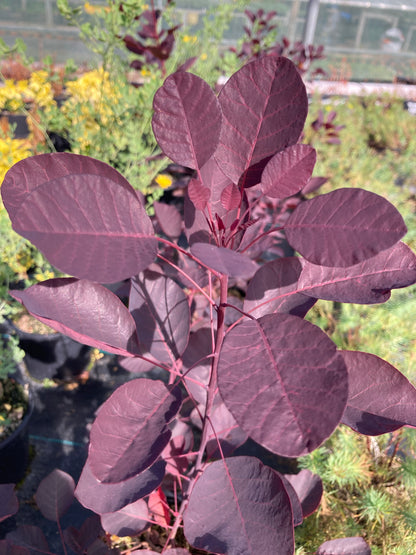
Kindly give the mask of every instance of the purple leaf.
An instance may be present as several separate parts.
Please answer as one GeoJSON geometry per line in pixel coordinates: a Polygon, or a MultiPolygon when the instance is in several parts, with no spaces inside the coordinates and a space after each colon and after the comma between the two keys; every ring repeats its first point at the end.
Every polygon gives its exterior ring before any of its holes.
{"type": "Polygon", "coordinates": [[[292,555],[294,548],[292,513],[289,497],[278,474],[254,457],[236,457],[217,461],[207,465],[197,480],[191,492],[188,505],[184,514],[184,532],[188,541],[196,548],[219,554],[235,555],[243,553],[248,554],[276,555],[276,546],[279,546],[279,555],[292,555]]]}
{"type": "Polygon", "coordinates": [[[10,292],[13,297],[24,305],[31,314],[54,329],[65,334],[82,343],[114,353],[129,356],[140,352],[137,340],[136,329],[134,321],[128,310],[117,296],[103,286],[86,280],[78,280],[74,278],[55,278],[34,285],[23,291],[14,290],[10,292]]]}
{"type": "Polygon", "coordinates": [[[73,501],[74,497],[75,483],[72,477],[65,472],[55,468],[46,478],[41,481],[35,495],[35,499],[39,509],[45,518],[57,522],[65,513],[69,508],[73,501]]]}
{"type": "Polygon", "coordinates": [[[8,518],[13,515],[18,511],[19,505],[18,500],[16,494],[14,490],[15,484],[10,483],[8,484],[0,484],[0,498],[2,501],[0,505],[0,522],[8,518]]]}
{"type": "Polygon", "coordinates": [[[296,257],[289,257],[277,259],[261,266],[253,277],[248,286],[246,296],[244,302],[244,311],[257,318],[266,314],[273,312],[286,313],[304,317],[311,307],[315,304],[316,300],[301,293],[297,293],[298,285],[298,280],[301,275],[302,269],[302,260],[296,257]]]}
{"type": "Polygon", "coordinates": [[[68,527],[64,532],[64,537],[66,545],[70,547],[74,552],[84,554],[94,542],[103,532],[101,525],[99,515],[93,515],[85,520],[79,530],[72,526],[68,527]]]}
{"type": "Polygon", "coordinates": [[[319,505],[320,504],[323,492],[323,485],[320,477],[306,469],[302,469],[298,474],[292,475],[285,475],[285,477],[291,484],[295,490],[298,497],[301,503],[303,516],[305,518],[315,512],[319,505]]]}
{"type": "Polygon", "coordinates": [[[301,194],[306,195],[315,191],[321,187],[321,186],[327,182],[327,178],[325,177],[312,177],[308,182],[302,189],[301,194]]]}
{"type": "Polygon", "coordinates": [[[195,400],[204,406],[206,402],[207,391],[212,361],[210,356],[213,352],[213,341],[211,331],[207,326],[191,333],[188,345],[183,355],[182,360],[183,364],[182,371],[185,377],[185,384],[187,389],[195,400]]]}
{"type": "MultiPolygon", "coordinates": [[[[207,457],[210,459],[221,458],[221,453],[226,457],[231,456],[232,453],[247,440],[248,436],[237,424],[235,420],[227,408],[224,403],[217,401],[216,406],[213,407],[210,417],[210,424],[207,445],[207,457]],[[218,441],[221,446],[221,452],[219,448],[218,441]]],[[[203,415],[204,410],[201,411],[203,415]]]]}
{"type": "Polygon", "coordinates": [[[88,459],[85,464],[75,491],[75,495],[79,502],[85,507],[99,514],[114,512],[142,498],[152,492],[162,482],[165,472],[166,463],[163,461],[158,461],[149,468],[138,475],[121,482],[112,484],[107,484],[100,481],[92,474],[88,459]]]}
{"type": "Polygon", "coordinates": [[[153,369],[155,365],[152,363],[139,357],[127,357],[123,358],[120,358],[119,361],[120,366],[126,370],[133,373],[138,373],[147,372],[153,369]]]}
{"type": "Polygon", "coordinates": [[[296,143],[302,130],[307,113],[307,97],[305,87],[295,65],[287,58],[272,56],[264,56],[245,65],[229,79],[220,92],[219,99],[223,114],[223,120],[218,148],[215,153],[215,157],[221,169],[234,183],[238,183],[242,174],[252,166],[272,156],[278,151],[296,143]]]}
{"type": "Polygon", "coordinates": [[[335,344],[317,327],[295,316],[283,314],[272,314],[237,325],[227,333],[220,354],[218,373],[218,383],[221,397],[241,428],[254,440],[271,451],[282,456],[296,457],[310,452],[322,443],[333,431],[340,421],[346,404],[348,392],[348,376],[342,356],[337,353],[335,344]]]}
{"type": "Polygon", "coordinates": [[[193,169],[201,168],[213,154],[217,146],[221,124],[221,112],[217,98],[211,88],[204,80],[190,73],[180,71],[168,76],[163,85],[155,94],[153,103],[154,113],[152,123],[153,131],[158,143],[165,155],[177,163],[193,169]]]}
{"type": "Polygon", "coordinates": [[[101,407],[91,428],[89,454],[88,458],[91,470],[95,477],[100,481],[106,483],[112,483],[121,482],[141,473],[154,463],[170,439],[171,433],[167,426],[174,417],[181,406],[181,395],[178,387],[169,388],[160,381],[141,378],[129,382],[119,387],[101,407]]]}
{"type": "Polygon", "coordinates": [[[294,527],[299,526],[303,521],[303,515],[301,503],[296,491],[290,482],[285,475],[278,473],[282,481],[290,500],[292,509],[293,517],[293,523],[294,527]]]}
{"type": "Polygon", "coordinates": [[[353,351],[341,351],[348,370],[349,380],[349,394],[347,404],[347,409],[341,421],[362,434],[371,435],[378,435],[392,431],[404,425],[416,426],[416,390],[406,377],[387,362],[372,354],[353,351]]]}
{"type": "Polygon", "coordinates": [[[162,230],[167,236],[174,239],[178,239],[181,233],[182,229],[182,219],[180,214],[177,209],[173,206],[165,203],[154,201],[153,206],[155,211],[155,215],[162,230]]]}
{"type": "Polygon", "coordinates": [[[184,351],[188,342],[190,323],[190,311],[187,297],[182,288],[171,279],[154,271],[146,271],[131,281],[131,287],[129,301],[129,309],[136,323],[138,337],[142,354],[149,353],[156,359],[162,362],[170,362],[173,356],[176,360],[184,351]]]}
{"type": "Polygon", "coordinates": [[[303,265],[303,269],[298,282],[298,288],[303,294],[322,299],[348,303],[368,304],[385,302],[390,296],[390,290],[408,286],[416,282],[416,257],[409,247],[400,241],[389,249],[383,251],[369,259],[350,267],[338,267],[332,268],[315,265],[306,261],[303,265]]]}
{"type": "Polygon", "coordinates": [[[145,501],[141,499],[129,505],[128,505],[119,511],[101,515],[101,522],[102,526],[107,533],[119,536],[132,536],[140,533],[150,526],[149,520],[149,514],[147,505],[145,501]]]}
{"type": "Polygon", "coordinates": [[[204,211],[210,198],[211,194],[210,190],[206,187],[197,179],[192,179],[188,186],[188,195],[196,210],[200,211],[204,211]]]}
{"type": "Polygon", "coordinates": [[[231,183],[226,186],[223,190],[221,194],[221,203],[224,209],[228,211],[229,210],[234,210],[240,206],[241,200],[241,193],[238,187],[235,184],[231,183]]]}
{"type": "Polygon", "coordinates": [[[29,550],[24,547],[18,546],[19,545],[14,545],[7,540],[0,540],[0,555],[31,555],[29,550]]]}
{"type": "Polygon", "coordinates": [[[15,231],[28,239],[42,251],[51,263],[65,273],[103,283],[115,282],[136,274],[151,264],[157,254],[157,242],[150,219],[136,193],[126,180],[110,166],[87,157],[65,153],[56,153],[36,156],[19,162],[8,173],[2,188],[2,194],[15,231]]]}
{"type": "Polygon", "coordinates": [[[30,525],[22,525],[6,535],[6,539],[15,545],[37,551],[48,553],[49,549],[48,543],[42,531],[39,527],[30,525]]]}
{"type": "MultiPolygon", "coordinates": [[[[173,548],[165,551],[164,550],[164,555],[191,555],[189,551],[185,549],[181,548],[173,548]]],[[[159,555],[159,553],[154,551],[148,550],[135,550],[130,553],[130,555],[159,555]]]]}
{"type": "Polygon", "coordinates": [[[194,243],[191,248],[191,253],[209,267],[223,274],[234,277],[249,278],[254,274],[258,267],[256,263],[243,254],[230,249],[205,243],[194,243]]]}
{"type": "Polygon", "coordinates": [[[267,164],[262,174],[261,183],[261,188],[264,194],[272,198],[283,199],[298,193],[308,182],[312,174],[316,161],[316,150],[305,144],[296,144],[290,146],[274,155],[267,164]]]}
{"type": "Polygon", "coordinates": [[[396,208],[381,196],[362,189],[343,188],[314,198],[299,204],[285,225],[287,239],[291,246],[312,263],[327,266],[352,266],[385,250],[397,243],[407,230],[403,220],[396,208]]]}
{"type": "Polygon", "coordinates": [[[371,549],[362,537],[350,537],[348,538],[342,538],[324,542],[317,550],[315,555],[371,555],[371,549]]]}

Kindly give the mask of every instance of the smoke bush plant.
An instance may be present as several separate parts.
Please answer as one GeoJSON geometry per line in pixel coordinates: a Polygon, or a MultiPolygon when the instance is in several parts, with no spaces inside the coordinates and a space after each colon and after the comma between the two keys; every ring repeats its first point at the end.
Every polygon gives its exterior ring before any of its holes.
{"type": "MultiPolygon", "coordinates": [[[[191,547],[219,554],[294,554],[294,526],[317,508],[320,498],[320,478],[306,471],[289,479],[250,456],[232,456],[248,436],[275,454],[295,458],[315,450],[342,422],[360,434],[377,435],[416,423],[416,390],[398,370],[372,354],[338,349],[322,330],[303,318],[318,299],[367,304],[387,302],[391,290],[416,283],[416,256],[401,240],[407,229],[398,211],[386,199],[362,189],[344,188],[300,202],[279,224],[272,218],[255,218],[262,203],[286,199],[309,187],[316,157],[313,147],[298,143],[309,105],[304,85],[296,67],[288,59],[268,54],[247,64],[230,78],[217,97],[204,80],[182,70],[169,76],[154,97],[153,132],[163,152],[176,163],[196,170],[189,185],[183,215],[173,206],[155,202],[154,222],[147,216],[141,198],[116,170],[91,158],[68,153],[46,154],[23,160],[10,169],[2,186],[3,200],[16,231],[34,243],[58,269],[74,277],[51,279],[12,294],[38,319],[79,341],[122,356],[126,367],[137,373],[157,367],[166,371],[166,380],[138,377],[119,387],[101,407],[91,429],[88,458],[75,491],[77,500],[100,515],[105,529],[118,535],[141,531],[155,522],[169,530],[165,549],[174,548],[180,526],[191,547]],[[103,285],[127,279],[129,288],[127,304],[103,285]],[[293,255],[276,257],[276,240],[281,246],[283,233],[293,255]]],[[[317,553],[371,552],[362,538],[345,538],[324,543],[317,553]]]]}

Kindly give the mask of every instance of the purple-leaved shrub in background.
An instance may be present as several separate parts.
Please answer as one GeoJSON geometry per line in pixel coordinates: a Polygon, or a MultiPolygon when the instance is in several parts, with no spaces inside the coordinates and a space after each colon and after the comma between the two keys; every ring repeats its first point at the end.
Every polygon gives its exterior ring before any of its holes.
{"type": "MultiPolygon", "coordinates": [[[[141,198],[116,170],[92,158],[66,153],[38,155],[17,163],[6,175],[1,192],[15,230],[35,244],[59,270],[75,277],[51,279],[12,294],[39,320],[81,342],[122,356],[125,367],[136,373],[157,367],[166,371],[166,381],[140,377],[120,386],[101,407],[91,429],[88,458],[75,491],[78,501],[101,516],[102,526],[112,534],[138,533],[155,522],[168,529],[166,548],[174,548],[179,526],[191,547],[218,554],[294,555],[294,527],[318,507],[321,491],[319,478],[308,471],[285,477],[253,457],[232,454],[249,437],[275,454],[295,458],[315,450],[341,422],[362,434],[377,435],[416,423],[416,389],[389,363],[369,353],[339,350],[320,328],[303,319],[317,299],[369,304],[387,301],[391,290],[416,283],[416,256],[401,240],[407,229],[398,211],[385,198],[358,188],[344,188],[300,202],[278,227],[271,218],[256,218],[260,201],[282,201],[310,186],[316,155],[313,147],[298,143],[309,106],[304,84],[292,61],[270,54],[248,63],[230,78],[217,97],[203,79],[182,70],[168,77],[154,97],[153,131],[162,150],[173,162],[196,170],[189,184],[183,215],[173,206],[156,202],[154,222],[147,216],[141,198]],[[128,304],[102,285],[129,280],[128,304]],[[275,256],[283,235],[294,256],[275,256]]],[[[369,553],[369,546],[360,538],[344,538],[324,544],[318,553],[369,553]]]]}

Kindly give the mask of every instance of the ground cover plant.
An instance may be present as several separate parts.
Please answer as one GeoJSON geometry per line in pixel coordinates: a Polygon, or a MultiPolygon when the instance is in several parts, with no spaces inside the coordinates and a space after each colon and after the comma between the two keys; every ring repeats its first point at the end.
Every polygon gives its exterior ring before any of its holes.
{"type": "MultiPolygon", "coordinates": [[[[388,301],[391,290],[416,284],[416,256],[402,240],[407,228],[399,212],[383,197],[360,188],[341,188],[294,205],[291,210],[264,218],[269,203],[287,201],[310,188],[317,154],[310,145],[299,143],[308,109],[306,89],[295,65],[287,59],[270,54],[247,64],[230,78],[217,97],[206,81],[182,70],[169,76],[154,97],[153,132],[162,151],[174,162],[194,170],[182,214],[173,206],[155,202],[153,221],[146,214],[142,199],[116,170],[93,158],[67,153],[44,154],[21,161],[8,172],[2,186],[2,198],[15,230],[35,244],[59,270],[74,277],[53,278],[13,294],[36,318],[82,342],[124,357],[124,365],[134,373],[158,369],[166,378],[140,377],[120,386],[102,406],[91,429],[88,459],[74,493],[81,503],[101,516],[103,528],[117,535],[139,533],[155,523],[166,530],[163,549],[183,547],[180,538],[186,538],[185,554],[200,550],[221,554],[258,553],[292,555],[295,549],[294,528],[320,504],[320,478],[309,471],[286,477],[254,457],[232,455],[248,437],[275,454],[293,459],[315,451],[343,423],[362,435],[375,436],[416,424],[416,390],[398,370],[372,353],[338,349],[324,331],[304,318],[318,299],[347,303],[373,304],[388,301]],[[117,295],[103,285],[123,281],[117,295]]],[[[357,554],[368,555],[371,549],[361,537],[349,537],[326,541],[317,551],[320,555],[354,549],[357,554]]]]}

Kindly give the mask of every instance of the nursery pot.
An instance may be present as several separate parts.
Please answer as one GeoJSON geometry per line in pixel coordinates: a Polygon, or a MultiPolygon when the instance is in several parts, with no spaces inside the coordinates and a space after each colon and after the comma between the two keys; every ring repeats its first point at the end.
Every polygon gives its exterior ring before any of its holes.
{"type": "Polygon", "coordinates": [[[19,346],[25,353],[24,362],[31,377],[40,380],[47,378],[70,379],[77,376],[83,372],[90,362],[91,358],[91,347],[82,344],[60,333],[53,333],[47,334],[33,333],[24,331],[14,324],[10,323],[19,340],[19,346]]]}
{"type": "MultiPolygon", "coordinates": [[[[29,384],[28,397],[28,405],[23,419],[19,425],[7,438],[0,442],[0,483],[18,483],[25,475],[29,462],[29,442],[28,425],[33,413],[34,405],[34,396],[29,384]]],[[[16,378],[17,383],[21,383],[20,379],[16,378]]]]}

